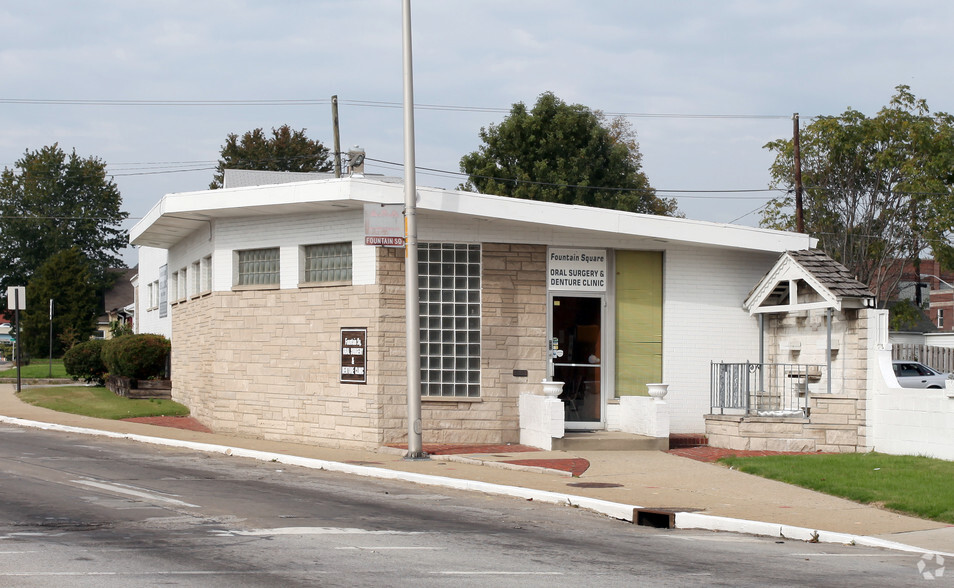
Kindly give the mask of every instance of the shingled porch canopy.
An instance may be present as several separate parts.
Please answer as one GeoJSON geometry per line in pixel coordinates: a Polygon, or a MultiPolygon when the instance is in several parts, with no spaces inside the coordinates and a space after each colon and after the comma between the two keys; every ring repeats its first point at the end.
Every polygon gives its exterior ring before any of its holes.
{"type": "MultiPolygon", "coordinates": [[[[784,252],[773,267],[758,283],[743,303],[743,308],[753,315],[759,315],[761,333],[764,314],[790,313],[820,309],[827,309],[827,348],[826,353],[827,371],[831,372],[832,350],[832,311],[855,308],[869,308],[874,306],[874,296],[867,286],[853,277],[847,268],[819,250],[801,250],[784,252]]],[[[760,341],[760,362],[764,362],[764,345],[760,341]]],[[[828,378],[828,392],[831,393],[831,378],[828,378]]]]}

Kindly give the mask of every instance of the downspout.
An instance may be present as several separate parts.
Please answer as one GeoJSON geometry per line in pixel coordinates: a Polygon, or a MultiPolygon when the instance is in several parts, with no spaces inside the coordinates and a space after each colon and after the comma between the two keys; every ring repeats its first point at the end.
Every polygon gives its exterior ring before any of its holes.
{"type": "Polygon", "coordinates": [[[831,308],[829,305],[828,309],[828,345],[826,345],[825,354],[825,360],[827,364],[828,376],[828,393],[831,394],[831,319],[832,315],[831,308]]]}
{"type": "Polygon", "coordinates": [[[765,347],[764,341],[765,337],[764,328],[764,322],[765,314],[760,312],[759,317],[759,390],[760,392],[764,391],[765,347]]]}

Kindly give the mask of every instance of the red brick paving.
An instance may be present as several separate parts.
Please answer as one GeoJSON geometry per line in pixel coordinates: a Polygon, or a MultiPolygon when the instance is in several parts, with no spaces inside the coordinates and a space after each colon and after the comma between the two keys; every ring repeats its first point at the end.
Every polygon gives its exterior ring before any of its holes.
{"type": "Polygon", "coordinates": [[[714,462],[724,457],[735,456],[741,457],[760,456],[783,455],[813,455],[822,453],[820,452],[788,452],[753,450],[736,450],[704,446],[700,447],[695,447],[672,449],[666,452],[671,454],[705,462],[714,462]]]}
{"type": "Polygon", "coordinates": [[[502,463],[528,466],[532,466],[551,469],[570,472],[574,477],[578,477],[587,470],[590,464],[587,459],[577,458],[571,458],[567,459],[537,459],[507,460],[502,463]]]}
{"type": "Polygon", "coordinates": [[[182,416],[160,416],[156,417],[138,417],[123,419],[125,421],[135,422],[200,432],[211,433],[211,430],[192,417],[182,416]]]}

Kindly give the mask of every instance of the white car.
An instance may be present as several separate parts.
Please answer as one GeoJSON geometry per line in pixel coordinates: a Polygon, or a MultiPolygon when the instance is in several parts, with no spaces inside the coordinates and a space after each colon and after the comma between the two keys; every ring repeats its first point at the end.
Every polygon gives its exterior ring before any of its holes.
{"type": "Polygon", "coordinates": [[[939,372],[920,363],[912,361],[896,360],[893,363],[893,371],[901,387],[910,388],[926,388],[937,389],[945,387],[948,374],[939,372]]]}

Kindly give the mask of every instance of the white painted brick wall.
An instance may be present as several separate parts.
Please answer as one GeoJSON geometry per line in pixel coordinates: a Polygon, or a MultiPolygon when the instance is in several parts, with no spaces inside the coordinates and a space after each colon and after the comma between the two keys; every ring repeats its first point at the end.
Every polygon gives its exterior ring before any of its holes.
{"type": "Polygon", "coordinates": [[[137,310],[138,333],[148,333],[161,334],[167,337],[171,337],[172,326],[170,310],[167,306],[167,314],[166,318],[159,318],[159,307],[149,308],[149,284],[157,280],[159,275],[159,268],[167,263],[168,250],[149,247],[138,247],[138,266],[139,278],[137,288],[137,299],[139,303],[137,310]]]}
{"type": "Polygon", "coordinates": [[[353,264],[353,285],[373,285],[375,278],[375,268],[374,264],[375,248],[364,245],[363,211],[344,211],[319,215],[272,216],[219,220],[216,224],[213,291],[229,291],[233,285],[233,252],[245,249],[280,247],[280,288],[285,289],[298,288],[300,272],[300,247],[304,245],[348,241],[352,242],[353,264]]]}
{"type": "Polygon", "coordinates": [[[672,433],[698,433],[706,431],[703,415],[710,412],[710,361],[738,362],[759,360],[759,321],[741,308],[749,292],[773,265],[779,255],[772,253],[744,252],[680,246],[667,248],[664,259],[663,366],[663,382],[670,384],[666,401],[670,407],[670,424],[672,433]]]}

